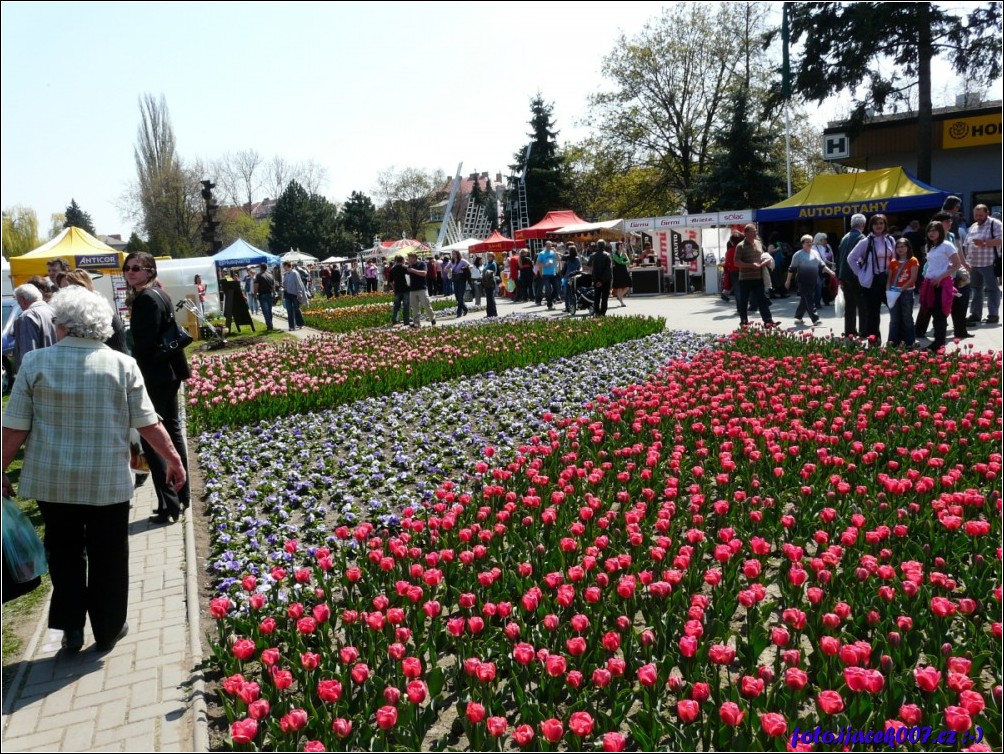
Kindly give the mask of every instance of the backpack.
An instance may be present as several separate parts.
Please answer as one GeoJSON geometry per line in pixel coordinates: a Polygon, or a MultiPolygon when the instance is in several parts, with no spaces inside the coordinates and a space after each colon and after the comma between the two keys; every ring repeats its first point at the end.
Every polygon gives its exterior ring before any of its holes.
{"type": "Polygon", "coordinates": [[[495,289],[495,276],[493,268],[485,268],[482,272],[482,278],[481,276],[482,286],[486,289],[495,289]]]}

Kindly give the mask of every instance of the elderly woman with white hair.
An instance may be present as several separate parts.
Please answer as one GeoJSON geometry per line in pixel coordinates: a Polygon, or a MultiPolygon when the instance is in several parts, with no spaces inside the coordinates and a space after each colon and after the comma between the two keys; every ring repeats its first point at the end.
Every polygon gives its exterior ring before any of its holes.
{"type": "MultiPolygon", "coordinates": [[[[133,359],[103,344],[113,334],[111,306],[99,295],[79,287],[69,287],[52,298],[57,341],[53,346],[26,354],[2,420],[2,459],[5,472],[23,444],[25,452],[19,487],[20,495],[37,500],[45,525],[45,541],[53,590],[48,626],[63,631],[63,650],[74,653],[83,647],[85,621],[88,616],[98,651],[109,651],[127,632],[129,503],[134,489],[130,464],[130,428],[134,428],[166,460],[169,482],[179,489],[186,480],[185,469],[146,392],[141,372],[133,359]]],[[[4,494],[15,494],[5,473],[3,483],[4,494]]]]}

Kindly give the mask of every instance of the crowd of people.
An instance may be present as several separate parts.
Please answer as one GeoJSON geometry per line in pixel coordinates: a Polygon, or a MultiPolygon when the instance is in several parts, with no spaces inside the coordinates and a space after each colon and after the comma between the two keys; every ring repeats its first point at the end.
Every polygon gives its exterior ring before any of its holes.
{"type": "Polygon", "coordinates": [[[49,627],[63,631],[62,650],[75,653],[83,648],[85,624],[88,618],[98,651],[108,651],[129,631],[126,619],[129,585],[129,509],[135,483],[131,468],[133,431],[138,432],[158,502],[150,520],[153,525],[174,523],[190,502],[186,454],[178,403],[180,383],[191,375],[183,349],[164,348],[174,322],[174,306],[157,279],[157,261],[148,253],[128,254],[121,269],[128,287],[127,304],[132,312],[128,343],[121,318],[104,297],[94,292],[90,278],[84,270],[69,270],[65,260],[51,260],[47,277],[34,278],[14,290],[21,311],[14,330],[17,373],[3,418],[3,494],[16,493],[6,473],[21,448],[25,449],[17,493],[36,500],[45,524],[45,546],[53,589],[49,614],[49,627]]]}
{"type": "Polygon", "coordinates": [[[973,208],[973,224],[965,224],[959,198],[952,196],[926,224],[914,219],[903,229],[893,227],[885,214],[851,216],[849,231],[840,240],[835,253],[826,233],[804,234],[796,252],[774,232],[765,246],[754,223],[732,232],[724,260],[722,299],[729,300],[734,294],[741,325],[747,325],[750,307],[756,308],[766,326],[776,326],[771,313],[771,300],[795,293],[799,299],[794,323],[802,326],[807,315],[813,327],[821,323],[818,310],[835,302],[843,306],[843,335],[882,344],[882,307],[890,313],[886,343],[913,349],[934,325],[929,350],[936,351],[946,346],[950,318],[955,339],[971,338],[970,328],[980,324],[995,325],[1000,323],[1002,223],[982,203],[973,208]]]}
{"type": "MultiPolygon", "coordinates": [[[[434,325],[435,319],[428,301],[437,296],[452,296],[457,302],[456,317],[469,316],[468,300],[480,309],[483,301],[487,317],[498,317],[496,299],[502,297],[551,309],[560,303],[568,314],[582,309],[583,301],[576,293],[576,286],[589,285],[588,307],[598,316],[606,315],[608,299],[612,294],[623,307],[632,287],[629,266],[638,263],[654,264],[650,246],[636,256],[623,246],[612,248],[603,240],[588,243],[581,255],[574,243],[545,242],[537,254],[528,249],[514,249],[501,265],[495,253],[465,254],[458,251],[419,259],[417,252],[391,257],[381,264],[376,259],[347,263],[302,265],[284,261],[281,267],[270,268],[265,264],[219,272],[223,279],[228,275],[241,282],[243,293],[253,314],[261,313],[268,330],[273,329],[272,308],[282,301],[291,331],[303,327],[302,311],[312,297],[323,295],[327,299],[383,291],[395,294],[391,323],[419,326],[423,310],[434,325]]],[[[195,284],[201,304],[205,299],[205,287],[196,275],[195,284]]]]}

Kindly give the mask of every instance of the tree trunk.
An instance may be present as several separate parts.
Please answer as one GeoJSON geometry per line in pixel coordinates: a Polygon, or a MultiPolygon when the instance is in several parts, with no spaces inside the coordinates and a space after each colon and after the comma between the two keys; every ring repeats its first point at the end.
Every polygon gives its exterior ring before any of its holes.
{"type": "Polygon", "coordinates": [[[917,3],[918,21],[916,27],[918,34],[918,77],[917,178],[924,183],[931,183],[932,161],[932,136],[931,61],[934,53],[931,35],[930,7],[927,2],[917,3]]]}

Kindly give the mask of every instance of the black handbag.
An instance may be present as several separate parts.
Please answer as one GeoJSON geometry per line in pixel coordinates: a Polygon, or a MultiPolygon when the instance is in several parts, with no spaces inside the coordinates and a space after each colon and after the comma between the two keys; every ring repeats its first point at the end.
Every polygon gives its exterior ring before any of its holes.
{"type": "Polygon", "coordinates": [[[178,325],[169,301],[157,288],[152,288],[162,299],[167,305],[169,316],[168,324],[160,335],[158,346],[153,355],[153,359],[158,362],[167,362],[176,354],[182,351],[194,341],[193,337],[184,329],[178,325]]]}

